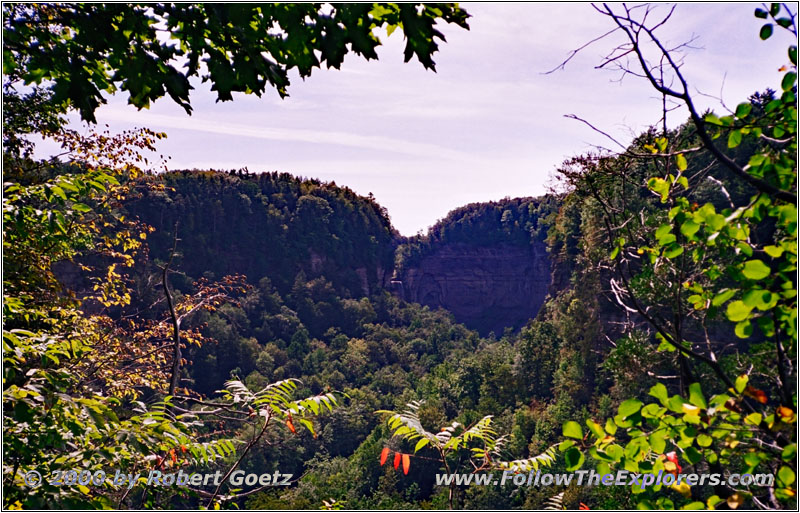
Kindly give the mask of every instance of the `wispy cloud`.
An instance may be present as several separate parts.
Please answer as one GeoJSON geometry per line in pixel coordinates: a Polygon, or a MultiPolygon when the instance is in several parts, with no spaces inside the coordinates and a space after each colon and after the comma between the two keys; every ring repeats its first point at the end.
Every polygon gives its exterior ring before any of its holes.
{"type": "MultiPolygon", "coordinates": [[[[620,73],[595,68],[620,41],[620,33],[584,49],[561,71],[545,75],[575,49],[614,26],[587,3],[467,3],[471,31],[444,24],[439,27],[448,38],[436,54],[437,73],[425,69],[417,62],[404,63],[402,33],[383,38],[379,60],[369,62],[349,54],[341,70],[318,69],[308,81],[292,74],[291,97],[281,101],[273,90],[262,98],[241,94],[232,102],[217,102],[208,84],[194,83],[194,115],[190,117],[166,98],[155,103],[150,111],[139,112],[125,104],[126,94],[115,95],[96,115],[114,131],[137,125],[167,131],[170,139],[162,141],[158,151],[171,156],[170,166],[227,169],[248,166],[251,171],[277,170],[332,180],[364,194],[373,191],[402,233],[413,233],[465,202],[544,193],[548,175],[566,158],[610,142],[581,122],[565,118],[564,114],[577,114],[624,143],[661,117],[661,101],[648,82],[631,76],[619,83],[620,73]]],[[[699,35],[695,44],[706,49],[688,51],[683,69],[699,107],[723,110],[717,101],[694,92],[719,94],[724,76],[723,100],[731,107],[767,85],[777,89],[789,42],[779,32],[765,42],[758,38],[759,21],[753,17],[754,3],[682,3],[660,33],[665,43],[677,44],[699,35]]],[[[686,120],[685,110],[671,112],[667,122],[673,127],[686,120]]]]}
{"type": "Polygon", "coordinates": [[[134,112],[128,108],[109,107],[102,110],[98,118],[102,121],[113,121],[143,124],[155,129],[168,128],[201,132],[227,136],[245,137],[277,141],[336,145],[396,153],[438,160],[470,161],[473,157],[464,152],[434,144],[418,142],[391,137],[358,134],[345,132],[288,128],[280,128],[231,123],[196,117],[158,114],[147,112],[134,112]]]}

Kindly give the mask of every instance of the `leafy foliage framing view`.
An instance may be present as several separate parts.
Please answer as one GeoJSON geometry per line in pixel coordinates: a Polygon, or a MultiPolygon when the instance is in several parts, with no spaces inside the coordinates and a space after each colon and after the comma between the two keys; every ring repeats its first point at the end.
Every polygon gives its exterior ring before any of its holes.
{"type": "MultiPolygon", "coordinates": [[[[452,4],[266,5],[92,5],[4,4],[3,235],[3,507],[8,508],[201,508],[304,509],[531,508],[651,509],[796,508],[797,176],[796,45],[788,47],[781,91],[758,91],[727,115],[697,112],[687,82],[654,31],[661,22],[643,23],[648,7],[596,7],[628,41],[608,54],[607,63],[643,77],[667,100],[682,103],[691,118],[677,129],[653,127],[617,153],[599,151],[564,162],[553,195],[462,206],[424,236],[401,238],[378,203],[337,185],[278,173],[190,170],[154,173],[145,169],[163,134],[141,129],[117,135],[93,131],[82,135],[66,128],[64,114],[73,108],[89,121],[106,93],[122,87],[139,108],[167,94],[189,111],[189,77],[200,76],[226,101],[234,91],[260,94],[270,85],[284,96],[291,68],[304,77],[321,64],[338,67],[348,51],[375,59],[375,27],[402,28],[406,38],[405,55],[432,69],[438,20],[466,27],[467,13],[452,4]],[[448,244],[547,244],[554,288],[543,308],[523,329],[481,337],[443,311],[405,302],[385,289],[395,272],[448,244]],[[771,473],[773,486],[541,487],[435,485],[436,472],[571,471],[581,468],[646,473],[670,472],[771,473]],[[292,473],[290,487],[175,487],[98,484],[25,486],[26,472],[120,470],[131,475],[160,471],[292,473]],[[34,160],[30,133],[58,140],[65,153],[50,160],[34,160]],[[276,23],[286,32],[259,36],[276,23]],[[122,57],[134,41],[134,58],[122,57]]],[[[763,39],[796,32],[793,13],[775,3],[756,10],[763,39]]]]}

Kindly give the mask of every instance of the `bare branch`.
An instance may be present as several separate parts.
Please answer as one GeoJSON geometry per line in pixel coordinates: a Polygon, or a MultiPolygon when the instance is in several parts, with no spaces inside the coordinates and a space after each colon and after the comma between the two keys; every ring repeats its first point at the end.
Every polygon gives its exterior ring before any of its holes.
{"type": "Polygon", "coordinates": [[[650,28],[630,17],[630,9],[625,7],[627,15],[623,16],[615,13],[605,2],[600,12],[612,19],[627,36],[638,59],[641,68],[648,80],[655,89],[663,94],[681,100],[689,110],[690,116],[697,130],[698,135],[705,146],[719,162],[758,190],[790,203],[797,204],[797,196],[791,192],[782,190],[766,181],[752,175],[716,147],[710,135],[706,129],[706,123],[698,112],[689,92],[687,81],[680,70],[680,64],[676,63],[672,55],[650,28]],[[640,32],[644,32],[661,53],[666,60],[681,86],[681,90],[676,90],[667,86],[654,75],[644,56],[639,36],[640,32]]]}
{"type": "Polygon", "coordinates": [[[543,74],[551,74],[556,71],[565,69],[566,64],[570,62],[579,52],[597,42],[616,32],[619,28],[614,28],[606,33],[591,40],[580,47],[571,51],[568,57],[563,61],[556,67],[546,72],[541,73],[543,74]]]}

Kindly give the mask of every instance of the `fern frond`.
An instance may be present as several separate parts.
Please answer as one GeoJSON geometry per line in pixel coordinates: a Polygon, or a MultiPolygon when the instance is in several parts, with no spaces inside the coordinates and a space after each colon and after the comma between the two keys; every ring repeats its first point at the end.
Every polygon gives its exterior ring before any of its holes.
{"type": "Polygon", "coordinates": [[[545,505],[544,510],[564,510],[563,501],[564,493],[563,491],[558,494],[551,497],[547,500],[545,505]]]}
{"type": "Polygon", "coordinates": [[[442,447],[442,442],[437,435],[426,430],[422,425],[417,413],[424,401],[413,401],[407,404],[407,409],[400,413],[384,410],[380,410],[375,413],[390,414],[387,423],[392,431],[393,436],[397,436],[409,441],[418,440],[415,450],[419,450],[426,445],[430,444],[438,448],[442,447]]]}
{"type": "Polygon", "coordinates": [[[499,468],[505,470],[511,470],[517,472],[528,472],[532,470],[537,470],[541,467],[549,467],[556,461],[556,446],[551,446],[542,453],[533,457],[525,459],[509,461],[502,461],[497,463],[499,468]]]}
{"type": "Polygon", "coordinates": [[[267,404],[276,407],[285,407],[290,404],[292,395],[297,388],[297,383],[300,380],[292,379],[286,379],[268,385],[263,389],[256,393],[253,402],[254,405],[258,405],[267,404]]]}
{"type": "Polygon", "coordinates": [[[460,447],[467,448],[470,441],[477,440],[484,442],[484,448],[493,449],[497,433],[491,428],[492,416],[486,416],[458,436],[451,437],[445,445],[445,448],[456,450],[460,447]]]}

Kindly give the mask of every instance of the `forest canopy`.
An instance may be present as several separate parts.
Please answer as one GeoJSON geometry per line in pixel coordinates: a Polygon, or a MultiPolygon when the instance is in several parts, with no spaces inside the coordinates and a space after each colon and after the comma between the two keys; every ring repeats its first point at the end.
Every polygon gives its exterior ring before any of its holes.
{"type": "MultiPolygon", "coordinates": [[[[455,4],[16,4],[4,4],[3,165],[3,507],[9,509],[498,509],[795,509],[797,485],[797,79],[796,14],[778,3],[756,8],[760,39],[793,36],[779,62],[781,88],[756,90],[726,114],[700,110],[674,51],[659,38],[673,11],[656,20],[651,6],[601,5],[594,9],[624,41],[602,63],[647,82],[659,96],[662,120],[613,151],[599,149],[565,160],[548,195],[473,203],[453,210],[425,234],[402,238],[377,200],[335,183],[278,172],[151,169],[144,153],[155,152],[166,134],[147,129],[125,131],[75,130],[64,117],[73,111],[89,122],[107,94],[120,90],[140,109],[167,94],[190,113],[191,78],[209,82],[219,101],[273,88],[284,97],[293,69],[304,78],[323,65],[338,68],[348,52],[374,60],[378,28],[404,31],[404,57],[433,70],[442,21],[466,28],[468,14],[455,4]],[[395,287],[425,257],[455,246],[486,249],[545,248],[547,299],[522,328],[481,336],[446,311],[406,301],[395,287]],[[465,486],[436,476],[437,474],[627,472],[643,475],[768,474],[770,482],[681,483],[622,486],[465,486]],[[159,486],[145,479],[149,472],[223,475],[214,485],[159,486]],[[235,472],[290,475],[290,486],[236,486],[228,480],[235,472]],[[64,153],[41,159],[31,136],[50,137],[64,153]],[[668,99],[683,107],[687,119],[670,127],[668,99]],[[105,479],[116,468],[131,477],[128,487],[105,479]],[[62,486],[51,479],[60,474],[73,481],[62,486]]],[[[474,269],[463,263],[455,269],[470,280],[474,269]]],[[[477,306],[490,294],[471,297],[477,306]]],[[[514,287],[499,294],[526,293],[514,287]]]]}

